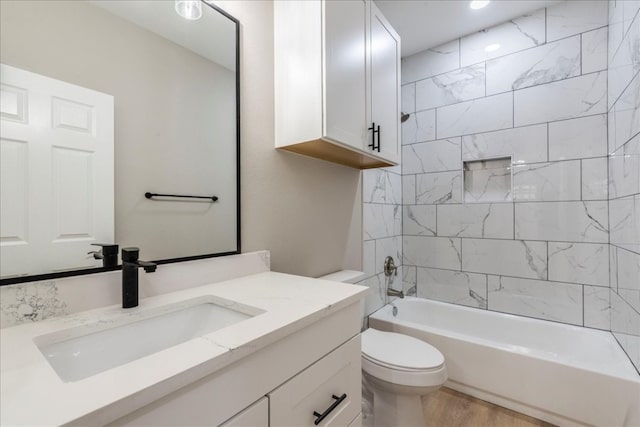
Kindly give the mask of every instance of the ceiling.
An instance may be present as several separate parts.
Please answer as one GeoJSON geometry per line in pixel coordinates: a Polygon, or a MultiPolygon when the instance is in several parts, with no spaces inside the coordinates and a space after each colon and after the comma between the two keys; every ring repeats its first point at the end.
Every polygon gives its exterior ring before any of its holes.
{"type": "Polygon", "coordinates": [[[100,7],[133,23],[200,55],[230,70],[235,71],[236,43],[235,24],[226,17],[209,7],[203,6],[203,15],[202,19],[191,21],[182,18],[175,12],[174,1],[124,1],[102,0],[90,0],[92,4],[100,7]]]}
{"type": "Polygon", "coordinates": [[[522,15],[562,1],[563,0],[493,0],[484,9],[474,10],[469,7],[470,0],[375,0],[376,4],[401,37],[402,51],[402,58],[426,49],[437,46],[460,37],[491,27],[522,15]]]}

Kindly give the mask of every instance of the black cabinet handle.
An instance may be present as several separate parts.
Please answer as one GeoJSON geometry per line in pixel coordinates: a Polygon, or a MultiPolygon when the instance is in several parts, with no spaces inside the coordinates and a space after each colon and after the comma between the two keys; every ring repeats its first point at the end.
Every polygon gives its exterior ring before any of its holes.
{"type": "Polygon", "coordinates": [[[376,148],[373,149],[377,149],[378,152],[380,152],[381,144],[381,128],[379,124],[377,127],[378,143],[376,148]]]}
{"type": "Polygon", "coordinates": [[[312,412],[314,416],[318,418],[314,421],[314,425],[317,425],[325,419],[342,401],[346,399],[347,395],[346,392],[339,397],[335,395],[332,395],[332,398],[336,400],[333,402],[329,408],[328,408],[321,414],[316,411],[312,412]]]}
{"type": "Polygon", "coordinates": [[[371,148],[371,149],[375,151],[376,149],[376,137],[375,139],[376,134],[379,130],[379,125],[377,130],[376,131],[375,122],[373,122],[372,125],[373,126],[367,129],[372,131],[372,143],[367,146],[371,148]]]}

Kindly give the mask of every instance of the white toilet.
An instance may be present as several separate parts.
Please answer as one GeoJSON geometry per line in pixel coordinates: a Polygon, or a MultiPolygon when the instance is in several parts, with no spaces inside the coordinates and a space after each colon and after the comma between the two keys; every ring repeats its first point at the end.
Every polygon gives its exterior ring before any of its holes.
{"type": "Polygon", "coordinates": [[[423,341],[406,335],[390,332],[385,332],[369,328],[362,333],[362,367],[364,384],[373,394],[373,417],[375,427],[386,427],[401,426],[406,427],[425,426],[422,404],[422,396],[433,392],[442,386],[447,379],[444,356],[434,347],[423,341]]]}
{"type": "MultiPolygon", "coordinates": [[[[436,348],[425,342],[407,335],[390,332],[385,332],[370,328],[361,333],[361,355],[363,379],[363,388],[373,394],[373,418],[375,427],[425,427],[425,422],[422,405],[422,396],[434,392],[444,384],[447,379],[447,375],[444,357],[436,348]]],[[[348,283],[355,283],[361,279],[362,272],[343,270],[318,278],[348,283]]],[[[365,420],[365,425],[371,424],[365,420]]]]}

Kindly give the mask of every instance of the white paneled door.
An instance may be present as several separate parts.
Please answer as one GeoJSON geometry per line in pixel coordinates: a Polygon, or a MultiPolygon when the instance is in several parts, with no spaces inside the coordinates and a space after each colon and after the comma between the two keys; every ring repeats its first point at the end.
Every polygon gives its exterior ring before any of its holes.
{"type": "Polygon", "coordinates": [[[112,96],[3,64],[1,66],[0,125],[0,276],[4,278],[28,274],[39,274],[71,269],[101,266],[100,262],[86,255],[92,249],[91,243],[112,243],[114,239],[114,100],[112,96]]]}

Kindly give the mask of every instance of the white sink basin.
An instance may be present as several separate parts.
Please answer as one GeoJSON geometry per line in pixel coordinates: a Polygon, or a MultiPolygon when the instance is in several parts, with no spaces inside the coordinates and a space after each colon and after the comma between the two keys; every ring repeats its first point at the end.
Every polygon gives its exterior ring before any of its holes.
{"type": "Polygon", "coordinates": [[[138,311],[129,316],[120,316],[109,322],[97,322],[37,337],[33,340],[60,378],[66,382],[77,381],[196,338],[237,323],[264,312],[255,308],[241,305],[230,308],[199,298],[178,304],[145,311],[138,311]]]}

